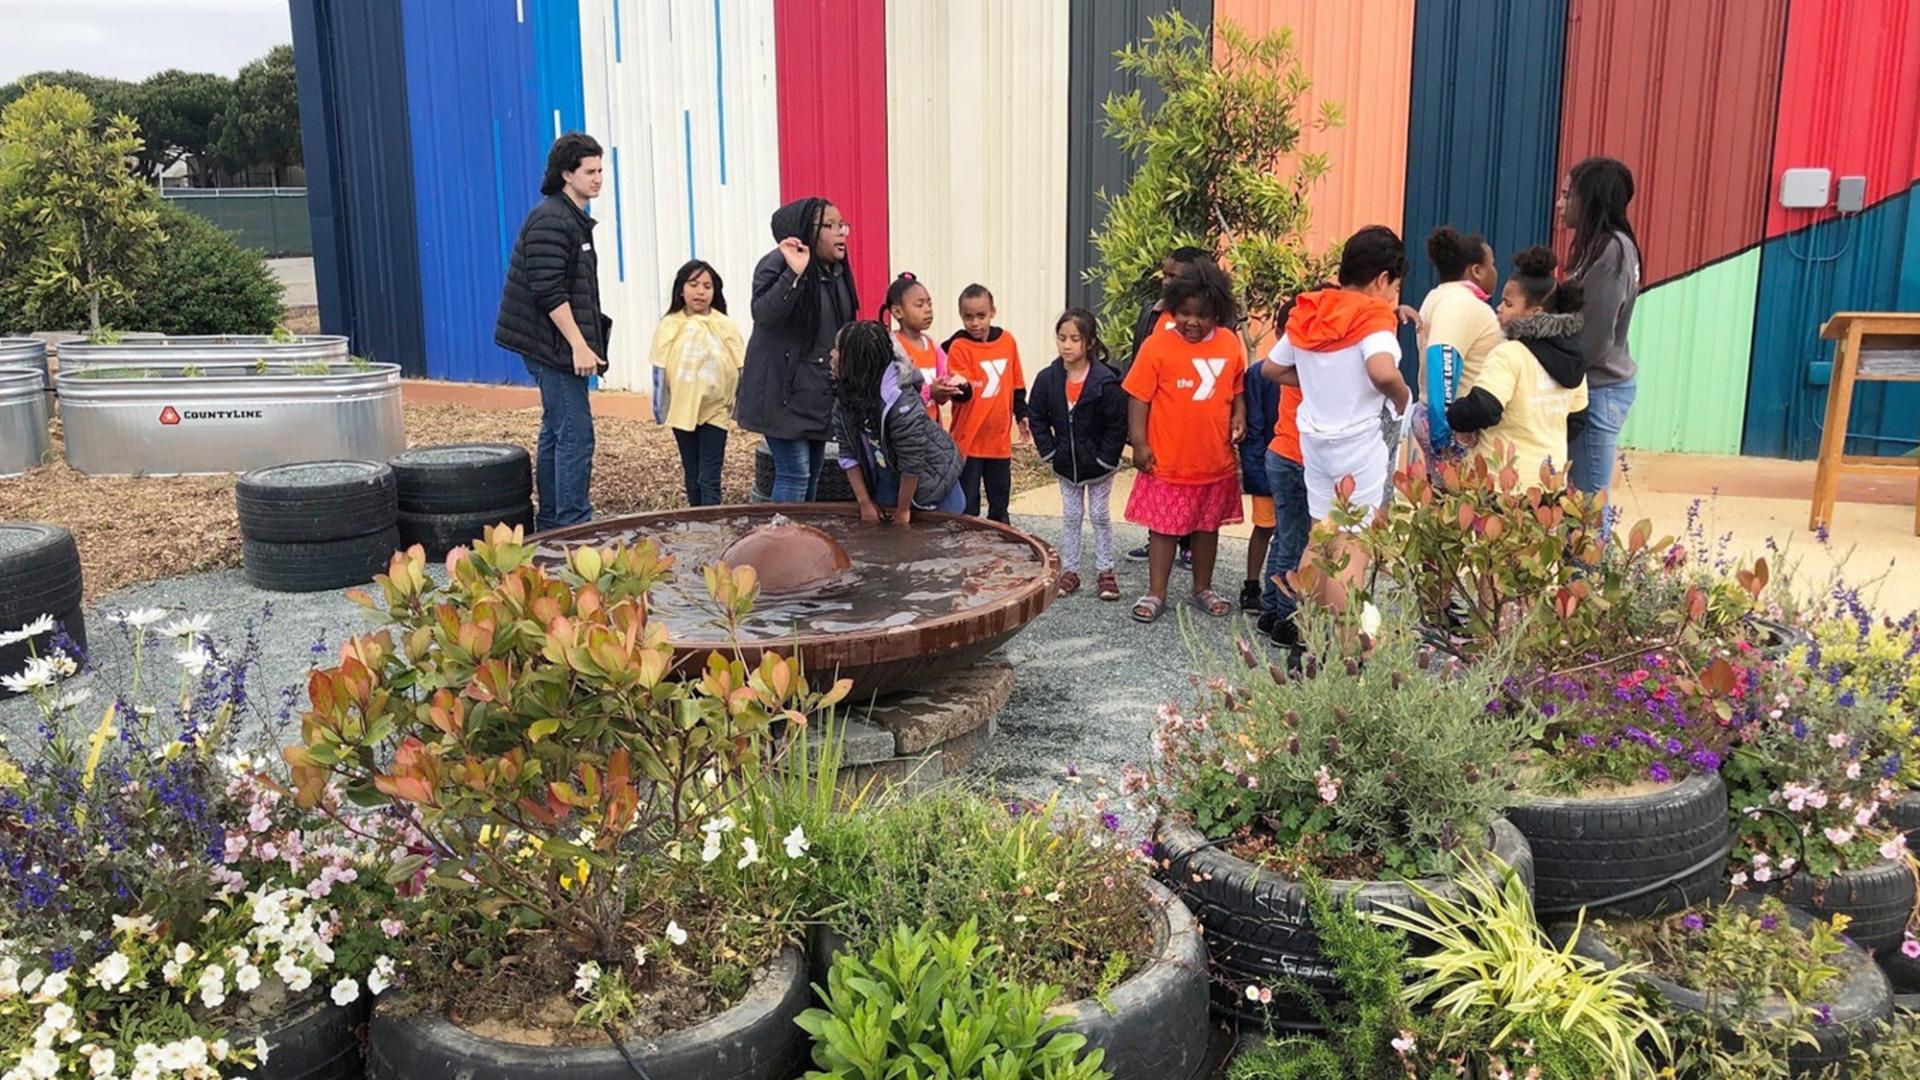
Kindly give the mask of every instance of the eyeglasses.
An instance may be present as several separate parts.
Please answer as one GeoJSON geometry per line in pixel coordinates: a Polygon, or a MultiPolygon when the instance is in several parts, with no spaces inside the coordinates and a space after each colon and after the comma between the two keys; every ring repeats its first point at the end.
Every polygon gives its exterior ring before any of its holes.
{"type": "Polygon", "coordinates": [[[850,234],[850,223],[844,221],[837,223],[823,223],[820,227],[822,231],[832,234],[845,235],[850,234]]]}

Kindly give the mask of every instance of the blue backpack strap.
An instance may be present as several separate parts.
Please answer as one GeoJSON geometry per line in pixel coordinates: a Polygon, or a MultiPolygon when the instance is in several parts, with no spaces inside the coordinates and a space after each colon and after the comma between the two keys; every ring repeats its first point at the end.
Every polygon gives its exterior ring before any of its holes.
{"type": "Polygon", "coordinates": [[[1423,397],[1428,413],[1429,437],[1432,449],[1437,455],[1456,451],[1446,416],[1446,407],[1456,399],[1462,364],[1458,351],[1450,345],[1437,343],[1427,347],[1425,355],[1425,392],[1423,397]]]}

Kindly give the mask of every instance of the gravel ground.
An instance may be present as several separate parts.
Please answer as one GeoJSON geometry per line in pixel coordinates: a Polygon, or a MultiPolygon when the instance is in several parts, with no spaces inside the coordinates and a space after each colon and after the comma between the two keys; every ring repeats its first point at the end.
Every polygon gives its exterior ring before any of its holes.
{"type": "MultiPolygon", "coordinates": [[[[1179,604],[1149,627],[1128,618],[1129,603],[1146,589],[1147,564],[1127,561],[1121,553],[1145,540],[1144,531],[1116,524],[1116,542],[1123,602],[1102,603],[1093,595],[1091,575],[1081,593],[1059,601],[1006,647],[1017,676],[1012,698],[1000,717],[998,734],[971,769],[970,778],[1041,800],[1061,791],[1069,802],[1114,798],[1115,810],[1129,817],[1117,796],[1123,765],[1146,761],[1155,708],[1162,700],[1185,700],[1189,693],[1189,639],[1225,652],[1230,646],[1230,622],[1191,614],[1184,636],[1179,604]]],[[[266,593],[249,587],[238,570],[222,570],[128,587],[91,602],[86,611],[99,676],[83,675],[75,686],[100,682],[96,697],[119,685],[131,668],[131,650],[126,632],[107,621],[111,613],[145,607],[212,616],[216,638],[239,643],[252,623],[261,626],[262,655],[253,683],[270,700],[284,687],[302,687],[316,654],[330,659],[345,636],[377,627],[376,617],[337,593],[295,595],[266,593]]],[[[1223,539],[1215,589],[1236,596],[1246,553],[1243,543],[1223,539]]],[[[30,700],[0,701],[0,727],[18,741],[38,717],[30,700]]],[[[1058,540],[1060,521],[1050,518],[1018,518],[1014,523],[1051,542],[1058,540]]],[[[176,671],[166,649],[147,657],[147,670],[170,680],[176,671]]],[[[1172,587],[1177,596],[1186,586],[1187,574],[1176,569],[1172,587]]]]}

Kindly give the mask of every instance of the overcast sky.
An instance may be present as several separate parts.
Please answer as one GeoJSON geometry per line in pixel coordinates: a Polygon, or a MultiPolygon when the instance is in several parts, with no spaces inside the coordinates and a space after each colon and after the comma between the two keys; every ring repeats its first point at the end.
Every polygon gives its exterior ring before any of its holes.
{"type": "Polygon", "coordinates": [[[34,71],[67,69],[136,81],[163,69],[174,68],[232,76],[247,62],[262,55],[274,45],[291,43],[289,0],[0,0],[0,85],[34,71]]]}

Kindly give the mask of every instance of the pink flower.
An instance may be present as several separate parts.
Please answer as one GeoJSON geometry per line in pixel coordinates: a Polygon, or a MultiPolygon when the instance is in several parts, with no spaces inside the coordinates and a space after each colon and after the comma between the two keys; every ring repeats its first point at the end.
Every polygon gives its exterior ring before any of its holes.
{"type": "Polygon", "coordinates": [[[1758,883],[1766,883],[1770,881],[1772,877],[1772,870],[1765,866],[1757,866],[1753,872],[1753,879],[1758,883]]]}
{"type": "Polygon", "coordinates": [[[404,931],[405,925],[400,919],[386,918],[380,921],[380,930],[389,938],[399,938],[404,931]]]}
{"type": "Polygon", "coordinates": [[[1319,795],[1324,803],[1331,804],[1337,800],[1342,786],[1342,781],[1331,776],[1326,766],[1322,765],[1318,768],[1315,780],[1319,795]]]}
{"type": "Polygon", "coordinates": [[[1397,1037],[1391,1040],[1391,1045],[1397,1054],[1404,1057],[1416,1048],[1417,1042],[1413,1032],[1402,1029],[1397,1037]]]}
{"type": "Polygon", "coordinates": [[[1902,954],[1910,959],[1920,959],[1920,941],[1908,932],[1901,946],[1902,954]]]}
{"type": "Polygon", "coordinates": [[[1830,748],[1835,749],[1840,749],[1845,747],[1848,741],[1847,736],[1843,733],[1836,732],[1829,735],[1827,741],[1830,748]]]}
{"type": "Polygon", "coordinates": [[[1854,838],[1854,833],[1848,829],[1833,827],[1828,827],[1823,831],[1826,837],[1835,847],[1846,847],[1854,838]]]}
{"type": "Polygon", "coordinates": [[[1730,880],[1733,887],[1738,888],[1743,887],[1748,883],[1749,877],[1746,871],[1739,871],[1732,875],[1730,880]]]}
{"type": "Polygon", "coordinates": [[[1870,824],[1874,815],[1874,809],[1871,805],[1860,807],[1854,816],[1854,820],[1857,827],[1864,828],[1870,824]]]}
{"type": "Polygon", "coordinates": [[[1907,848],[1906,837],[1902,834],[1896,834],[1880,846],[1879,851],[1882,858],[1890,860],[1898,860],[1905,855],[1907,848]]]}

